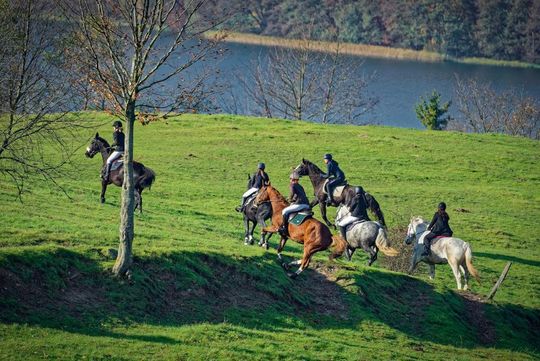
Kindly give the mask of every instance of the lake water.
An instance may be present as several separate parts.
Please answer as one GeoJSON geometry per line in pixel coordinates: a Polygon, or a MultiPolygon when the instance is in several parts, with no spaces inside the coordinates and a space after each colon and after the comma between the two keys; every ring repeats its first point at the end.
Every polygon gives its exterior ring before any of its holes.
{"type": "MultiPolygon", "coordinates": [[[[441,94],[443,103],[452,99],[456,75],[461,79],[475,79],[481,83],[490,83],[494,89],[501,91],[513,88],[540,101],[540,70],[480,65],[473,65],[444,62],[436,63],[407,61],[403,60],[384,59],[353,57],[355,61],[364,62],[360,70],[366,74],[375,73],[375,77],[369,84],[367,89],[370,95],[377,97],[379,101],[374,110],[363,117],[364,121],[385,125],[414,128],[424,128],[415,116],[414,105],[419,102],[421,96],[429,95],[434,89],[441,94]]],[[[220,74],[231,84],[231,88],[235,93],[237,112],[249,114],[254,106],[232,73],[245,71],[246,67],[258,57],[265,58],[270,48],[258,46],[228,43],[224,45],[227,50],[225,57],[219,62],[220,74]]],[[[450,106],[450,115],[456,115],[455,106],[450,106]]],[[[220,104],[223,109],[231,109],[229,104],[220,104]]]]}

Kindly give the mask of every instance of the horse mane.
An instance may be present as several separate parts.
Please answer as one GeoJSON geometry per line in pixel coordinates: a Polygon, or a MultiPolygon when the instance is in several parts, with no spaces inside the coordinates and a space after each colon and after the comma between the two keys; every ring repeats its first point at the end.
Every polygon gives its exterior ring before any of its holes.
{"type": "Polygon", "coordinates": [[[288,204],[288,202],[284,196],[274,187],[273,186],[269,186],[269,188],[273,189],[278,199],[278,200],[282,201],[287,204],[288,204]]]}
{"type": "Polygon", "coordinates": [[[101,136],[97,136],[95,139],[99,140],[100,142],[104,143],[104,146],[108,148],[110,147],[109,143],[103,138],[101,136]]]}
{"type": "Polygon", "coordinates": [[[320,174],[324,173],[317,165],[306,159],[302,160],[304,161],[303,163],[307,165],[307,167],[315,171],[320,174]]]}

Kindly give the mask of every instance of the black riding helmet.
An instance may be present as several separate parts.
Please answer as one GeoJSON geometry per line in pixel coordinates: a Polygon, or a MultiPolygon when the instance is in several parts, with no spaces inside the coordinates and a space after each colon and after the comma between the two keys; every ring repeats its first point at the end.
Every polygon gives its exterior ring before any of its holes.
{"type": "Polygon", "coordinates": [[[265,163],[261,162],[259,163],[258,164],[258,169],[264,170],[265,168],[265,163]]]}
{"type": "Polygon", "coordinates": [[[440,202],[438,205],[438,209],[443,210],[443,211],[446,210],[446,204],[444,202],[440,202]]]}
{"type": "Polygon", "coordinates": [[[118,128],[122,128],[122,124],[121,122],[117,120],[118,121],[114,121],[113,123],[113,127],[118,128]]]}
{"type": "Polygon", "coordinates": [[[332,155],[328,153],[324,155],[323,159],[332,160],[332,155]]]}

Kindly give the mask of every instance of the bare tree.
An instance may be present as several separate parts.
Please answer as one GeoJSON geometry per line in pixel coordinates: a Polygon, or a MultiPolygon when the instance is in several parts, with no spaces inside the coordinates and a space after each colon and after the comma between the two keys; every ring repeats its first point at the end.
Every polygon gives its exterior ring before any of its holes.
{"type": "Polygon", "coordinates": [[[495,132],[529,137],[535,139],[540,139],[540,105],[531,97],[526,97],[515,89],[511,89],[503,92],[498,92],[489,84],[480,84],[476,79],[462,80],[456,77],[455,100],[460,116],[449,123],[449,128],[480,133],[495,132]]]}
{"type": "Polygon", "coordinates": [[[134,189],[133,174],[134,126],[138,111],[144,110],[144,122],[148,121],[148,110],[177,109],[185,104],[186,96],[181,96],[174,101],[164,95],[177,90],[170,87],[171,80],[177,79],[188,69],[207,58],[218,42],[220,38],[206,41],[198,40],[201,34],[215,27],[218,21],[204,11],[206,0],[181,1],[173,0],[77,0],[74,4],[66,3],[65,10],[73,20],[75,31],[74,36],[80,44],[80,51],[73,54],[74,61],[81,62],[93,88],[106,102],[107,107],[119,117],[124,119],[126,128],[126,140],[124,158],[125,175],[122,190],[122,201],[120,217],[120,240],[118,256],[112,272],[118,276],[126,275],[132,263],[132,244],[134,236],[134,189]]]}
{"type": "Polygon", "coordinates": [[[270,50],[267,58],[260,57],[251,63],[246,74],[242,73],[237,76],[247,95],[260,108],[256,113],[269,117],[274,116],[298,120],[304,119],[318,121],[324,123],[336,122],[347,123],[357,123],[361,115],[365,114],[377,104],[377,99],[366,96],[366,90],[370,77],[366,77],[361,71],[361,64],[353,59],[343,57],[340,44],[336,46],[332,53],[323,53],[315,51],[312,40],[305,39],[300,41],[294,48],[276,47],[270,50]]]}
{"type": "Polygon", "coordinates": [[[68,161],[71,149],[69,139],[75,128],[72,119],[68,121],[62,112],[67,108],[66,100],[69,87],[62,81],[61,58],[57,56],[59,40],[58,22],[51,20],[53,11],[46,1],[36,0],[12,1],[0,1],[0,90],[0,174],[9,176],[17,186],[19,197],[23,193],[25,180],[34,175],[39,175],[56,184],[62,166],[68,161]]]}

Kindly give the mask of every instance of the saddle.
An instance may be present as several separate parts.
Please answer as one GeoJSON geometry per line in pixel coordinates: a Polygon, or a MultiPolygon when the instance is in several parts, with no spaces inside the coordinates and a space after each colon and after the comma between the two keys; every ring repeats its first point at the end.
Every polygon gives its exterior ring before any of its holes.
{"type": "Polygon", "coordinates": [[[368,220],[358,220],[356,221],[355,221],[347,225],[346,228],[347,231],[355,227],[357,225],[365,222],[368,220]]]}
{"type": "Polygon", "coordinates": [[[299,212],[294,212],[289,215],[289,223],[298,226],[302,224],[305,220],[312,217],[314,213],[310,210],[303,210],[299,212]]]}
{"type": "Polygon", "coordinates": [[[117,169],[123,166],[123,161],[122,157],[120,157],[112,162],[110,170],[112,171],[117,169]]]}
{"type": "MultiPolygon", "coordinates": [[[[345,187],[348,185],[346,181],[345,182],[345,183],[336,187],[333,192],[333,198],[340,197],[345,187]]],[[[328,179],[324,182],[323,187],[323,193],[327,195],[326,186],[329,181],[329,179],[328,179]]]]}
{"type": "MultiPolygon", "coordinates": [[[[425,231],[420,237],[418,241],[418,244],[424,244],[424,237],[431,231],[425,231]]],[[[441,238],[449,238],[449,236],[436,236],[436,237],[432,239],[432,245],[438,240],[441,238]]]]}

